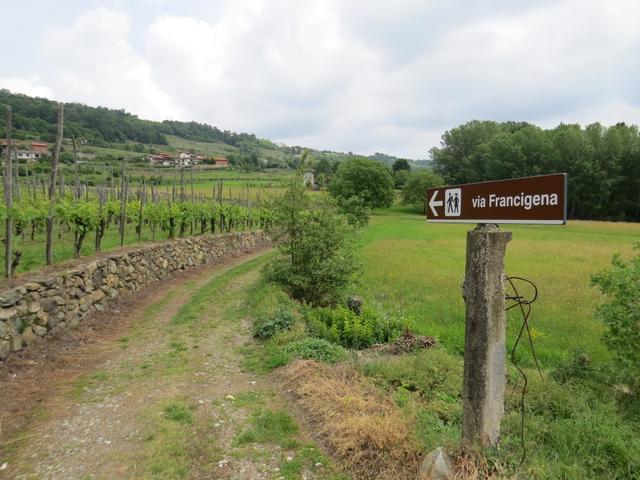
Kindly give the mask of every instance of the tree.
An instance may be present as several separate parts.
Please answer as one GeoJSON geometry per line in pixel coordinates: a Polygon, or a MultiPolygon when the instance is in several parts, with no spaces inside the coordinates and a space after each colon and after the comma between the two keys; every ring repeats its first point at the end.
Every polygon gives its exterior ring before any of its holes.
{"type": "Polygon", "coordinates": [[[430,154],[433,161],[435,172],[444,177],[447,183],[458,184],[486,180],[484,169],[482,146],[502,130],[498,122],[474,120],[444,133],[442,137],[442,147],[431,149],[430,154]]]}
{"type": "Polygon", "coordinates": [[[333,303],[340,297],[341,291],[350,281],[352,276],[358,268],[353,249],[349,226],[344,216],[337,214],[333,206],[326,202],[312,203],[302,183],[301,175],[306,159],[306,152],[303,156],[300,169],[291,181],[286,192],[273,203],[273,225],[270,231],[272,237],[279,245],[280,255],[265,267],[264,272],[266,279],[280,284],[288,290],[292,297],[314,305],[324,305],[333,303]]]}
{"type": "Polygon", "coordinates": [[[546,130],[523,122],[507,122],[503,123],[472,121],[446,132],[442,137],[441,147],[430,151],[435,171],[443,176],[448,183],[465,183],[563,172],[568,174],[568,214],[570,218],[628,220],[640,220],[640,133],[638,127],[620,123],[608,128],[596,123],[583,127],[576,124],[560,124],[556,128],[546,130]]]}
{"type": "Polygon", "coordinates": [[[316,174],[330,175],[332,172],[332,167],[331,163],[328,159],[324,158],[321,158],[317,163],[315,167],[316,174]]]}
{"type": "Polygon", "coordinates": [[[416,206],[421,208],[422,212],[426,214],[427,204],[427,189],[434,187],[444,185],[444,180],[440,176],[429,170],[423,171],[411,174],[404,186],[402,193],[402,204],[410,206],[416,206]]]}
{"type": "Polygon", "coordinates": [[[395,173],[402,170],[410,171],[411,167],[409,163],[406,159],[400,158],[393,163],[392,169],[394,173],[395,173]]]}
{"type": "Polygon", "coordinates": [[[336,172],[331,181],[329,188],[330,194],[337,199],[341,198],[346,199],[353,197],[360,197],[369,208],[382,208],[391,206],[394,198],[394,182],[388,169],[381,163],[364,158],[353,158],[340,163],[336,172]]]}
{"type": "Polygon", "coordinates": [[[396,189],[402,189],[406,182],[409,178],[411,176],[411,172],[407,170],[399,170],[395,172],[394,173],[393,177],[394,181],[394,184],[396,189]]]}

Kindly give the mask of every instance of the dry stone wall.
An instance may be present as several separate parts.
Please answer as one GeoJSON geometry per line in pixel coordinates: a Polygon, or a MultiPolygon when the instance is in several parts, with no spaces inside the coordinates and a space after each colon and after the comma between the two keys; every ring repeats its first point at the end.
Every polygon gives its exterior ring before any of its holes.
{"type": "Polygon", "coordinates": [[[262,231],[216,235],[206,235],[155,244],[97,259],[71,269],[32,278],[20,285],[0,292],[0,362],[19,351],[37,338],[56,333],[62,329],[76,326],[87,316],[96,311],[103,311],[124,293],[136,291],[169,276],[178,271],[203,264],[211,263],[231,254],[250,250],[269,244],[269,239],[262,231]]]}

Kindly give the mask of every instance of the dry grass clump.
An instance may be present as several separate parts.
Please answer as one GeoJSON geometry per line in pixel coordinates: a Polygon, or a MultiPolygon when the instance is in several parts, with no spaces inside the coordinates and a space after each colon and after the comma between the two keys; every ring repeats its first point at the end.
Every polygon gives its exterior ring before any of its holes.
{"type": "Polygon", "coordinates": [[[393,342],[382,344],[375,344],[368,348],[373,351],[398,355],[409,353],[422,349],[433,348],[437,346],[437,341],[435,337],[429,336],[416,335],[408,330],[405,330],[402,335],[393,342]]]}
{"type": "Polygon", "coordinates": [[[451,458],[452,458],[455,470],[454,476],[454,480],[494,480],[500,478],[496,469],[488,464],[486,459],[482,454],[477,451],[464,446],[460,446],[454,450],[449,452],[451,458]]]}
{"type": "Polygon", "coordinates": [[[408,421],[394,405],[378,390],[353,368],[347,365],[330,366],[310,360],[299,360],[285,368],[281,374],[286,388],[292,395],[295,402],[315,431],[326,449],[336,457],[343,461],[354,477],[362,480],[391,479],[416,479],[421,452],[419,447],[412,435],[408,421]]]}

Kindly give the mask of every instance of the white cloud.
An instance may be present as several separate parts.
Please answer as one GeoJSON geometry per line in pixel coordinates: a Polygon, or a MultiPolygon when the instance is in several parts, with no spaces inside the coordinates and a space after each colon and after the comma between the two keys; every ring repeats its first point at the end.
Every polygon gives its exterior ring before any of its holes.
{"type": "Polygon", "coordinates": [[[405,0],[383,3],[360,0],[321,0],[298,2],[291,0],[226,0],[205,5],[195,0],[183,0],[178,7],[172,2],[146,0],[125,11],[101,7],[76,15],[68,26],[49,26],[42,40],[49,61],[36,65],[24,79],[12,75],[12,84],[59,98],[126,109],[144,117],[192,119],[237,131],[248,131],[277,141],[362,153],[377,151],[423,159],[445,130],[472,119],[525,120],[551,127],[562,121],[640,123],[640,55],[640,30],[636,28],[640,4],[633,0],[606,2],[591,0],[539,1],[498,0],[435,2],[405,0]]]}
{"type": "Polygon", "coordinates": [[[10,77],[4,78],[0,78],[0,87],[7,89],[13,92],[25,94],[31,96],[47,98],[52,97],[53,93],[49,88],[43,85],[39,75],[34,75],[29,78],[10,77]]]}
{"type": "Polygon", "coordinates": [[[345,41],[340,32],[340,20],[328,3],[301,4],[279,1],[266,4],[259,2],[229,2],[223,17],[214,22],[182,17],[162,16],[154,22],[148,31],[146,53],[163,88],[191,104],[198,119],[209,121],[234,129],[260,131],[267,135],[286,136],[288,132],[308,128],[314,129],[331,121],[331,104],[335,96],[341,94],[358,71],[363,72],[363,63],[367,63],[366,52],[345,41]]]}
{"type": "Polygon", "coordinates": [[[176,106],[174,101],[157,87],[152,77],[148,63],[139,55],[135,53],[129,43],[128,37],[131,26],[129,16],[124,12],[101,8],[80,15],[71,26],[65,28],[55,27],[49,28],[44,35],[44,50],[51,64],[48,82],[57,97],[69,101],[77,101],[116,108],[124,108],[146,118],[161,119],[174,116],[185,116],[184,112],[176,106]]]}

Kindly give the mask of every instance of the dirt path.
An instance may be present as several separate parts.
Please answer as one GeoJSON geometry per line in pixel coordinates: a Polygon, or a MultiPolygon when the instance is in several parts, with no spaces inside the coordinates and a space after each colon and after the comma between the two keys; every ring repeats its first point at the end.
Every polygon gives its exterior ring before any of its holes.
{"type": "MultiPolygon", "coordinates": [[[[257,479],[328,478],[322,461],[312,462],[311,467],[297,468],[296,462],[322,457],[291,424],[279,394],[265,378],[244,372],[242,368],[243,356],[239,351],[251,344],[250,325],[243,312],[247,287],[257,279],[261,260],[254,255],[243,257],[224,267],[189,275],[137,301],[111,330],[97,333],[90,343],[73,347],[53,361],[57,374],[35,389],[41,402],[22,417],[19,428],[0,445],[0,478],[22,479],[149,478],[257,479]],[[280,437],[265,442],[264,428],[280,437]]],[[[33,386],[38,372],[54,371],[40,363],[7,375],[6,383],[15,387],[23,377],[33,386]]]]}

